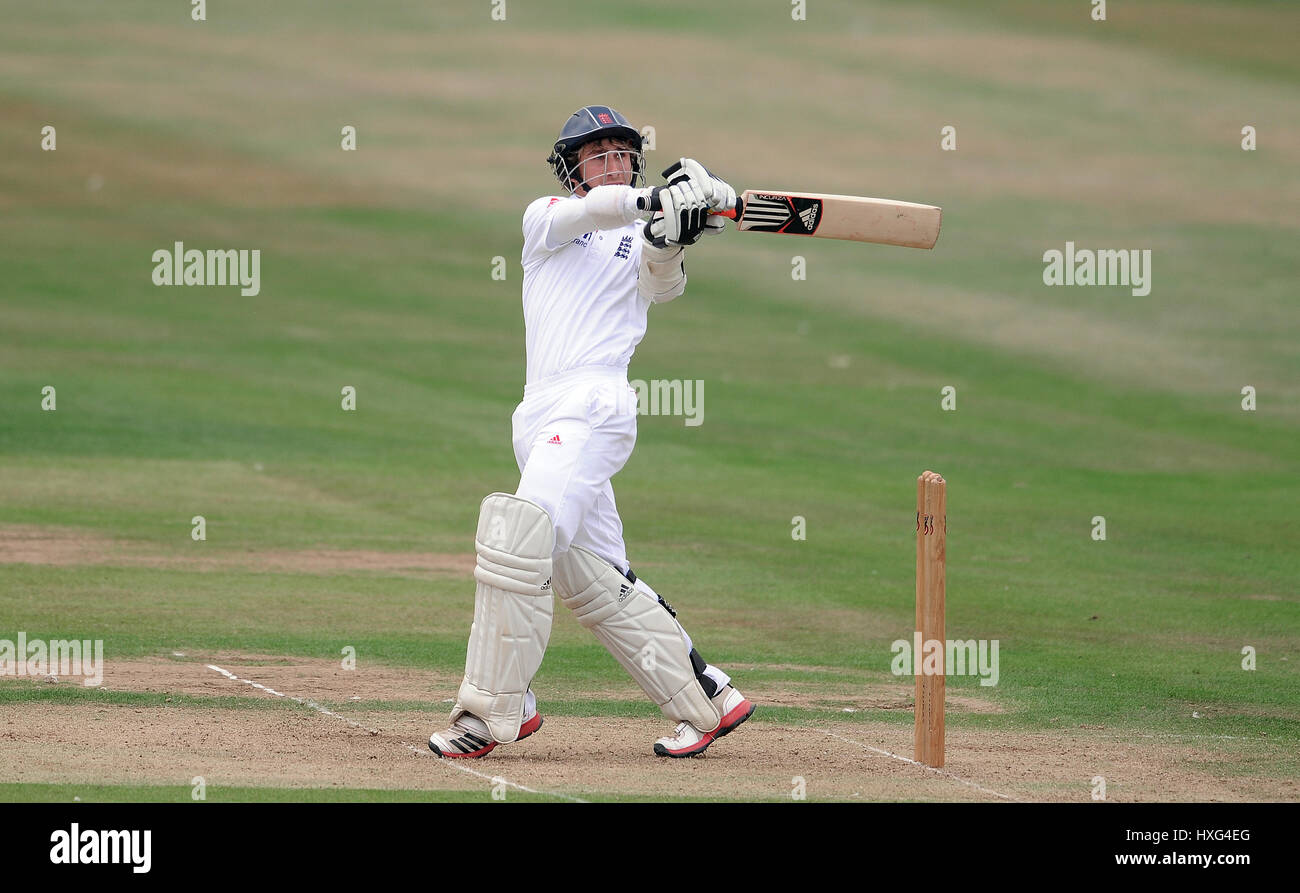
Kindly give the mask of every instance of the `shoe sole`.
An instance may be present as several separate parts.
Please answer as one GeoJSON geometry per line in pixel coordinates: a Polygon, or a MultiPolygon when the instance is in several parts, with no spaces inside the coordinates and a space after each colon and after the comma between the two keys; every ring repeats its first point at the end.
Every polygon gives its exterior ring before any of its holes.
{"type": "MultiPolygon", "coordinates": [[[[431,738],[428,743],[431,751],[441,758],[458,759],[469,759],[480,758],[492,752],[497,747],[497,742],[491,742],[487,746],[476,751],[461,753],[443,752],[436,747],[431,738]]],[[[540,713],[535,716],[536,724],[526,731],[527,723],[522,727],[516,742],[521,741],[535,733],[541,728],[544,722],[540,713]]]]}
{"type": "Polygon", "coordinates": [[[751,717],[757,707],[746,698],[729,716],[743,709],[744,713],[729,724],[722,723],[717,731],[709,734],[700,742],[690,748],[674,752],[658,742],[654,744],[654,753],[658,756],[673,758],[684,758],[696,756],[704,752],[714,741],[728,734],[751,717]]]}

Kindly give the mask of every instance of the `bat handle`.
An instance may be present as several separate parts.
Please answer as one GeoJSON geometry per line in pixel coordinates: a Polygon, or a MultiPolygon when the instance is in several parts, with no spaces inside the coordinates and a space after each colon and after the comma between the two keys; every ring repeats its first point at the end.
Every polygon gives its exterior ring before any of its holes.
{"type": "MultiPolygon", "coordinates": [[[[658,213],[662,208],[659,196],[659,192],[662,186],[651,190],[646,196],[639,198],[637,204],[640,209],[658,213]]],[[[733,220],[739,220],[743,213],[744,199],[738,196],[736,200],[736,206],[732,209],[710,211],[710,214],[727,217],[733,220]]]]}
{"type": "Polygon", "coordinates": [[[743,214],[744,206],[744,200],[739,194],[736,198],[735,206],[733,209],[713,212],[722,216],[728,217],[736,221],[740,220],[743,214]]]}
{"type": "Polygon", "coordinates": [[[647,190],[644,195],[637,197],[637,208],[643,211],[658,212],[662,210],[659,194],[663,187],[656,187],[647,190]]]}

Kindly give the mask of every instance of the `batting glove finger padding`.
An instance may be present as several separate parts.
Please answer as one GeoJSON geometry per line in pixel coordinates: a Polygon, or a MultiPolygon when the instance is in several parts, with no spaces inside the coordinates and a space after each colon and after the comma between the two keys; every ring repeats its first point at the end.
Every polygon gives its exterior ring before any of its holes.
{"type": "Polygon", "coordinates": [[[667,187],[658,195],[663,211],[664,237],[668,245],[692,245],[702,236],[708,209],[708,200],[699,184],[687,180],[667,187]]]}
{"type": "Polygon", "coordinates": [[[710,210],[733,210],[736,206],[736,193],[733,187],[725,181],[709,171],[695,159],[681,158],[662,173],[670,185],[686,181],[697,183],[708,200],[710,210]]]}

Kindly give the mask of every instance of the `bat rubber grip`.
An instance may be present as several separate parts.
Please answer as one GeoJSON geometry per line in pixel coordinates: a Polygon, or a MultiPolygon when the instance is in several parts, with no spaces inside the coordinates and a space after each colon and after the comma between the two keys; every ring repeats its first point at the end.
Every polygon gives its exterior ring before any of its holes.
{"type": "Polygon", "coordinates": [[[663,187],[655,187],[650,190],[648,194],[637,199],[637,205],[639,210],[647,210],[651,212],[658,212],[662,210],[659,194],[663,187]]]}

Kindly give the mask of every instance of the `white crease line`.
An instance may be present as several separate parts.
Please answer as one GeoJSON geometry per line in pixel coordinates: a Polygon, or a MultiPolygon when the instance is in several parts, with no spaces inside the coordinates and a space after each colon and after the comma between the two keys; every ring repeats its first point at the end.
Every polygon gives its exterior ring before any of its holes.
{"type": "Polygon", "coordinates": [[[853,744],[871,751],[923,769],[929,772],[952,779],[982,792],[1013,802],[1024,802],[1012,797],[985,787],[944,770],[928,766],[915,760],[901,756],[874,746],[853,740],[823,729],[812,729],[847,743],[853,744]]]}
{"type": "Polygon", "coordinates": [[[381,734],[379,730],[369,728],[346,718],[314,702],[282,693],[253,681],[242,678],[222,668],[212,665],[205,666],[219,673],[234,681],[239,681],[278,697],[289,699],[322,713],[342,720],[352,727],[364,730],[373,735],[381,734]]]}
{"type": "Polygon", "coordinates": [[[452,760],[439,758],[426,748],[420,748],[406,743],[407,748],[418,755],[435,759],[439,763],[488,781],[493,784],[502,783],[522,791],[539,795],[560,798],[578,803],[587,803],[588,801],[562,793],[538,791],[510,781],[501,776],[490,776],[479,772],[452,760]]]}
{"type": "MultiPolygon", "coordinates": [[[[270,694],[293,701],[328,716],[339,719],[351,726],[365,731],[373,735],[379,735],[382,731],[364,726],[322,706],[313,701],[285,694],[248,679],[242,678],[220,667],[213,665],[206,665],[208,669],[214,670],[233,681],[239,681],[270,694]]],[[[494,785],[501,783],[527,793],[556,797],[580,803],[588,802],[565,794],[539,791],[508,780],[501,776],[490,776],[459,764],[451,760],[438,759],[438,763],[487,781],[494,785]]],[[[432,752],[428,752],[409,744],[403,744],[407,749],[419,755],[433,757],[432,752]]]]}

